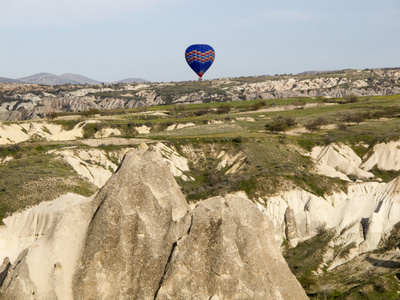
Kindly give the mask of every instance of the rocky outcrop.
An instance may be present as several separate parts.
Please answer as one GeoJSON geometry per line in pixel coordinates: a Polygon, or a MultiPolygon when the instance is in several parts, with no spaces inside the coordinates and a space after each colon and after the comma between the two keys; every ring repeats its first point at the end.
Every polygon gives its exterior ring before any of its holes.
{"type": "Polygon", "coordinates": [[[10,220],[5,219],[6,227],[0,227],[0,241],[5,231],[16,246],[12,249],[0,249],[3,256],[12,257],[8,272],[0,289],[0,299],[104,299],[307,299],[306,295],[290,271],[280,252],[274,237],[272,224],[254,205],[250,200],[237,196],[216,197],[204,201],[191,211],[161,154],[154,148],[143,145],[137,150],[128,152],[118,170],[94,197],[74,199],[71,195],[37,207],[33,216],[29,210],[10,220]],[[21,243],[24,239],[25,245],[21,252],[21,243]]]}
{"type": "Polygon", "coordinates": [[[349,260],[362,253],[377,249],[394,227],[400,220],[400,176],[388,183],[368,182],[350,184],[346,193],[342,191],[320,197],[299,189],[294,190],[266,199],[266,207],[260,207],[272,221],[277,232],[277,239],[286,238],[293,247],[297,242],[306,240],[318,234],[318,231],[331,229],[334,234],[334,238],[331,244],[331,248],[338,247],[347,247],[351,248],[349,255],[343,258],[333,256],[333,250],[326,258],[329,263],[329,268],[333,268],[349,260]]]}
{"type": "Polygon", "coordinates": [[[389,170],[400,171],[400,141],[392,141],[387,143],[380,143],[373,146],[372,152],[367,154],[365,162],[360,166],[366,170],[371,170],[375,165],[378,169],[385,170],[389,170]]]}
{"type": "Polygon", "coordinates": [[[390,70],[345,70],[331,74],[322,74],[310,76],[304,75],[268,77],[253,78],[247,82],[225,79],[213,80],[209,86],[205,86],[200,90],[193,92],[192,87],[183,92],[186,88],[180,88],[181,83],[136,84],[138,85],[123,84],[106,87],[99,84],[96,89],[77,85],[70,89],[62,91],[46,87],[52,93],[41,91],[37,85],[28,85],[34,92],[30,94],[26,84],[0,84],[0,91],[6,91],[14,100],[0,106],[0,121],[12,121],[36,118],[42,118],[52,112],[86,111],[92,108],[101,110],[106,109],[118,109],[166,104],[182,104],[212,102],[222,102],[244,100],[284,98],[293,97],[317,97],[336,98],[345,97],[351,94],[362,96],[393,95],[400,93],[400,72],[397,68],[390,70]],[[165,94],[162,90],[166,87],[176,89],[176,93],[169,92],[165,94]]]}
{"type": "Polygon", "coordinates": [[[362,160],[349,146],[341,144],[330,144],[326,146],[320,146],[314,147],[311,153],[311,157],[315,159],[317,163],[317,167],[324,175],[332,177],[341,177],[342,179],[349,180],[347,176],[351,175],[357,178],[366,179],[374,178],[373,174],[362,169],[361,168],[362,160]],[[345,177],[339,175],[341,172],[345,177]],[[325,168],[321,168],[322,164],[325,168]]]}
{"type": "Polygon", "coordinates": [[[0,264],[0,288],[3,283],[5,278],[7,275],[8,271],[11,266],[10,260],[7,256],[6,259],[5,257],[1,266],[0,264]]]}
{"type": "Polygon", "coordinates": [[[191,230],[177,242],[166,270],[160,289],[157,294],[157,299],[228,299],[307,299],[298,282],[294,279],[281,254],[278,246],[272,234],[273,228],[270,222],[254,205],[250,200],[228,194],[225,198],[219,197],[212,198],[201,202],[193,211],[191,230]]]}
{"type": "Polygon", "coordinates": [[[298,230],[296,222],[296,219],[294,215],[294,210],[289,206],[288,206],[285,212],[284,217],[285,231],[285,235],[286,239],[291,246],[294,247],[298,244],[297,243],[299,237],[298,230]]]}
{"type": "Polygon", "coordinates": [[[82,128],[85,124],[85,122],[81,122],[74,126],[74,128],[70,130],[66,130],[60,125],[50,123],[46,122],[33,122],[31,123],[11,124],[7,125],[3,124],[0,124],[0,145],[9,144],[13,144],[29,140],[36,140],[59,141],[75,140],[83,136],[83,130],[82,128]]]}
{"type": "Polygon", "coordinates": [[[134,295],[144,298],[154,297],[159,285],[173,245],[188,230],[190,223],[190,209],[186,202],[168,168],[156,151],[142,149],[143,153],[136,153],[126,156],[120,169],[106,184],[95,199],[97,210],[90,223],[84,247],[82,251],[83,255],[74,278],[75,284],[74,299],[96,299],[113,297],[121,299],[128,299],[134,295]]]}

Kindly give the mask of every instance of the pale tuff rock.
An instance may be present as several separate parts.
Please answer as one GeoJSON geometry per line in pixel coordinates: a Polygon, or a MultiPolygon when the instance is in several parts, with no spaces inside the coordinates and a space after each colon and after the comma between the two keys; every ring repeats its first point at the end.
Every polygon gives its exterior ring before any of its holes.
{"type": "Polygon", "coordinates": [[[3,262],[0,266],[0,288],[3,283],[8,273],[8,271],[11,266],[10,260],[7,256],[6,258],[4,258],[3,262]]]}
{"type": "Polygon", "coordinates": [[[56,155],[62,157],[67,163],[71,165],[78,174],[84,177],[99,188],[103,186],[111,176],[116,169],[117,171],[117,165],[116,165],[110,161],[102,150],[92,149],[84,149],[70,148],[59,151],[57,150],[50,151],[47,153],[56,155]]]}
{"type": "Polygon", "coordinates": [[[334,207],[329,202],[322,198],[300,189],[294,189],[294,190],[282,193],[276,196],[270,197],[265,200],[266,204],[265,212],[272,222],[281,242],[284,236],[287,240],[290,237],[286,236],[286,231],[293,232],[293,228],[286,229],[285,214],[289,214],[295,218],[289,223],[296,224],[297,234],[290,236],[295,243],[314,236],[318,233],[318,229],[322,226],[332,227],[335,224],[333,218],[334,207]],[[286,212],[289,208],[292,212],[286,212]]]}
{"type": "MultiPolygon", "coordinates": [[[[359,178],[373,178],[374,176],[372,173],[365,171],[360,168],[362,161],[357,155],[350,147],[346,145],[341,145],[331,144],[324,147],[318,146],[313,149],[311,153],[311,157],[315,159],[319,164],[330,167],[332,169],[319,168],[320,171],[328,170],[323,174],[332,177],[338,174],[329,170],[333,169],[342,173],[346,175],[353,175],[359,178]]],[[[337,176],[341,178],[346,179],[339,175],[337,176]]]]}
{"type": "MultiPolygon", "coordinates": [[[[52,150],[47,153],[52,154],[60,157],[73,167],[76,172],[98,187],[102,187],[117,169],[117,165],[110,160],[108,156],[112,156],[120,163],[126,152],[133,148],[124,148],[118,151],[113,152],[106,155],[105,151],[96,149],[89,149],[70,148],[59,151],[60,150],[52,150]]],[[[161,153],[165,162],[167,163],[173,176],[178,177],[186,181],[194,179],[186,175],[183,173],[189,171],[189,168],[187,160],[177,152],[175,148],[167,146],[161,143],[157,143],[155,146],[161,153]]]]}
{"type": "Polygon", "coordinates": [[[21,142],[26,141],[32,139],[38,139],[50,141],[60,141],[75,140],[83,136],[83,123],[79,123],[71,130],[64,130],[61,125],[57,125],[45,122],[36,123],[35,121],[30,123],[12,124],[8,125],[0,124],[0,144],[12,144],[21,142]]]}
{"type": "Polygon", "coordinates": [[[8,125],[0,124],[0,144],[4,145],[5,144],[12,144],[17,143],[28,140],[29,136],[26,131],[23,127],[17,124],[12,124],[8,125]]]}
{"type": "Polygon", "coordinates": [[[169,165],[170,171],[171,172],[173,176],[182,178],[184,181],[193,180],[195,180],[191,177],[189,177],[182,172],[186,172],[190,170],[189,168],[187,159],[182,156],[178,153],[174,147],[168,147],[162,143],[157,143],[156,147],[158,148],[161,153],[163,157],[165,162],[169,165]]]}
{"type": "Polygon", "coordinates": [[[376,165],[378,169],[385,170],[393,170],[397,171],[400,170],[400,141],[392,141],[388,143],[383,143],[377,144],[373,147],[371,156],[367,158],[365,162],[360,166],[365,170],[371,170],[376,165]]]}
{"type": "Polygon", "coordinates": [[[293,210],[289,205],[286,210],[284,215],[285,231],[285,235],[287,240],[292,247],[296,247],[299,236],[295,217],[294,216],[294,212],[293,210]]]}
{"type": "Polygon", "coordinates": [[[101,190],[94,201],[98,207],[89,226],[82,257],[75,275],[75,288],[74,293],[75,299],[98,299],[112,297],[122,299],[128,299],[133,295],[137,295],[141,298],[153,298],[158,288],[173,245],[189,228],[190,220],[189,213],[190,209],[167,166],[162,160],[159,152],[144,147],[138,151],[128,152],[119,170],[107,183],[101,190]]]}
{"type": "Polygon", "coordinates": [[[392,229],[394,225],[400,221],[400,177],[386,184],[375,182],[350,184],[347,193],[338,192],[322,197],[318,197],[300,189],[286,192],[276,196],[265,199],[266,208],[262,210],[270,218],[274,225],[278,239],[286,238],[292,245],[316,235],[319,229],[323,227],[336,230],[334,245],[342,246],[353,244],[353,248],[346,259],[337,258],[331,263],[330,269],[363,252],[374,250],[392,229]]]}
{"type": "Polygon", "coordinates": [[[226,170],[225,174],[233,174],[240,170],[244,165],[245,156],[240,152],[233,156],[230,155],[224,151],[221,151],[216,158],[221,160],[216,168],[216,170],[221,170],[227,167],[230,167],[226,170]]]}
{"type": "Polygon", "coordinates": [[[157,299],[185,299],[189,296],[193,299],[307,299],[306,295],[291,273],[279,250],[278,244],[274,241],[272,224],[248,199],[228,194],[225,198],[217,197],[211,198],[200,203],[193,211],[192,224],[187,235],[178,241],[173,252],[160,289],[157,294],[157,299]]]}
{"type": "Polygon", "coordinates": [[[88,224],[94,212],[90,198],[69,194],[51,202],[44,202],[28,210],[13,215],[5,220],[6,226],[0,228],[0,242],[2,246],[0,255],[10,257],[12,265],[0,289],[0,299],[30,299],[34,295],[35,299],[72,299],[72,279],[83,243],[88,224]],[[55,265],[61,265],[63,268],[55,268],[55,265]]]}
{"type": "Polygon", "coordinates": [[[101,130],[95,133],[94,137],[97,138],[103,138],[113,136],[119,136],[121,135],[121,131],[115,128],[102,128],[101,130]]]}
{"type": "Polygon", "coordinates": [[[180,129],[188,127],[191,127],[196,125],[195,123],[189,122],[190,123],[185,123],[177,124],[175,129],[180,129]]]}
{"type": "Polygon", "coordinates": [[[144,125],[143,125],[139,127],[137,127],[135,128],[138,133],[141,134],[146,134],[150,133],[150,130],[151,128],[144,125]]]}
{"type": "Polygon", "coordinates": [[[6,248],[0,253],[4,257],[12,257],[8,272],[0,289],[1,299],[109,299],[187,299],[191,298],[210,299],[307,299],[306,295],[290,271],[280,252],[274,237],[272,225],[250,200],[237,196],[215,197],[200,203],[192,212],[185,200],[167,165],[156,148],[142,145],[137,150],[128,152],[118,170],[98,193],[90,198],[69,195],[48,203],[44,203],[6,219],[7,226],[0,228],[0,242],[7,243],[12,239],[16,246],[11,249],[6,248]],[[11,234],[4,240],[7,231],[11,234]]]}

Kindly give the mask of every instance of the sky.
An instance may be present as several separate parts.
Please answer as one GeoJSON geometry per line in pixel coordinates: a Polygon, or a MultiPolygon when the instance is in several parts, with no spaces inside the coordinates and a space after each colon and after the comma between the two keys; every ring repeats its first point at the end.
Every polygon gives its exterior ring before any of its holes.
{"type": "Polygon", "coordinates": [[[200,1],[164,0],[0,0],[0,77],[18,78],[44,72],[60,75],[66,73],[80,74],[102,82],[110,82],[135,77],[157,82],[196,80],[197,76],[189,67],[184,58],[184,51],[189,45],[199,43],[211,45],[215,50],[215,62],[202,78],[206,79],[283,74],[293,74],[313,70],[334,70],[352,68],[358,69],[388,67],[400,67],[400,0],[338,0],[334,1],[318,0],[204,0],[200,1]]]}

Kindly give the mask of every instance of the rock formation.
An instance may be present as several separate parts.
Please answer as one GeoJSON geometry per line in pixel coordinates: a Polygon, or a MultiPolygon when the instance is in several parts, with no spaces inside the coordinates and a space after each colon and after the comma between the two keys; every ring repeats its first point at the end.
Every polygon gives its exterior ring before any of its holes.
{"type": "Polygon", "coordinates": [[[228,195],[224,198],[220,197],[211,198],[200,203],[193,211],[192,224],[189,232],[178,241],[173,251],[160,289],[157,295],[158,299],[187,299],[189,295],[194,299],[301,299],[305,298],[298,283],[293,278],[281,254],[272,233],[273,229],[271,222],[257,209],[251,201],[237,196],[228,195]]]}
{"type": "MultiPolygon", "coordinates": [[[[272,223],[247,199],[237,196],[216,197],[203,201],[191,211],[167,166],[157,149],[143,145],[137,150],[127,153],[119,169],[94,197],[73,199],[69,196],[43,205],[33,218],[28,214],[20,220],[25,222],[33,239],[19,255],[3,249],[2,254],[14,258],[0,289],[0,299],[103,299],[307,299],[306,295],[284,261],[274,237],[272,223]]],[[[6,220],[7,228],[0,228],[0,236],[5,229],[18,228],[18,218],[14,218],[12,224],[6,220]]],[[[20,231],[14,230],[14,239],[17,244],[24,239],[20,231]]]]}
{"type": "Polygon", "coordinates": [[[164,104],[177,104],[200,103],[205,101],[218,102],[245,100],[282,98],[295,97],[315,97],[320,96],[330,98],[336,98],[345,97],[350,94],[361,96],[392,95],[400,93],[399,81],[400,73],[399,68],[381,70],[345,70],[331,74],[320,74],[315,78],[308,76],[295,76],[261,77],[257,83],[251,81],[243,83],[239,81],[226,79],[212,80],[210,89],[206,88],[199,91],[193,92],[189,90],[185,93],[180,92],[173,96],[167,96],[160,92],[165,86],[179,87],[180,83],[139,84],[135,85],[128,84],[113,86],[112,88],[99,85],[95,88],[88,88],[84,86],[75,86],[76,90],[61,91],[53,90],[49,87],[49,92],[37,93],[38,86],[34,85],[31,87],[35,93],[26,92],[26,85],[22,84],[18,85],[14,83],[4,84],[0,83],[0,91],[4,91],[11,95],[9,99],[16,99],[0,104],[0,121],[13,121],[44,117],[51,112],[85,111],[91,109],[115,109],[150,106],[164,104]],[[109,93],[109,97],[96,96],[105,92],[109,93]],[[217,91],[222,87],[223,92],[217,91]]]}

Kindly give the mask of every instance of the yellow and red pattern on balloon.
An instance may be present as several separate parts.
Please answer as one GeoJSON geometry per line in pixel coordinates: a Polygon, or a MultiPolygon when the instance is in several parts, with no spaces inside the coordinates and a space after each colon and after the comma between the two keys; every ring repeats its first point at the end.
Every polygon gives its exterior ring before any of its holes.
{"type": "Polygon", "coordinates": [[[185,58],[187,62],[194,72],[201,78],[215,60],[215,53],[214,49],[210,46],[205,44],[195,44],[188,47],[185,52],[185,58]]]}

